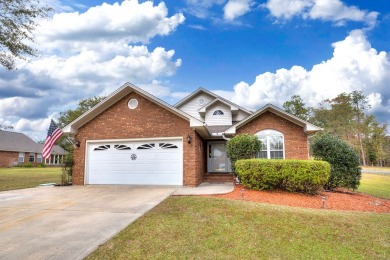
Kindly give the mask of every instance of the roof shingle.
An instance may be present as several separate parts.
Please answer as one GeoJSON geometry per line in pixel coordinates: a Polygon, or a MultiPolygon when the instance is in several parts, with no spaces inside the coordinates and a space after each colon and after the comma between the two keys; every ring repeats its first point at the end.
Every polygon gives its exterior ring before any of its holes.
{"type": "MultiPolygon", "coordinates": [[[[19,133],[15,132],[0,130],[0,151],[24,152],[42,153],[43,149],[43,144],[39,144],[34,141],[23,133],[19,133]]],[[[55,145],[52,150],[52,154],[69,154],[61,146],[55,145]]]]}

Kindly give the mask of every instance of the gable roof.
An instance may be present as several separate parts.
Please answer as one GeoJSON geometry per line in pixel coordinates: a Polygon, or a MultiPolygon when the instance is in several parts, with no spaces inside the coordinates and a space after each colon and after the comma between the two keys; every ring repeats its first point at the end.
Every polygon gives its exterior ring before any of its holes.
{"type": "Polygon", "coordinates": [[[324,130],[323,129],[323,128],[318,127],[289,113],[271,104],[268,104],[258,110],[254,113],[236,124],[232,126],[223,133],[228,134],[235,134],[237,129],[254,119],[260,115],[268,111],[273,113],[283,118],[304,128],[304,132],[310,134],[308,133],[313,133],[324,130]]]}
{"type": "Polygon", "coordinates": [[[237,113],[238,111],[238,106],[234,105],[233,105],[229,103],[224,100],[223,100],[218,97],[218,98],[215,99],[204,105],[200,108],[199,107],[198,112],[203,114],[205,113],[207,108],[218,102],[222,103],[229,107],[230,107],[230,109],[233,113],[237,113]]]}
{"type": "MultiPolygon", "coordinates": [[[[252,114],[253,112],[234,103],[212,92],[200,87],[192,93],[184,98],[174,105],[176,108],[182,105],[200,93],[203,92],[215,98],[224,103],[237,108],[249,114],[252,114]]],[[[212,101],[204,105],[203,107],[207,106],[211,103],[215,101],[215,100],[212,101]]]]}
{"type": "Polygon", "coordinates": [[[203,127],[203,122],[180,110],[159,99],[151,94],[140,88],[132,84],[127,82],[108,96],[106,98],[66,126],[62,129],[64,133],[73,134],[77,133],[79,128],[87,123],[95,117],[107,109],[115,103],[130,93],[134,92],[151,101],[161,106],[180,117],[190,122],[190,127],[195,127],[199,126],[203,127]]]}
{"type": "MultiPolygon", "coordinates": [[[[16,132],[0,130],[0,151],[23,152],[42,153],[43,149],[43,144],[37,143],[27,136],[25,134],[16,132]]],[[[69,154],[63,148],[57,145],[53,145],[52,154],[69,154]]]]}

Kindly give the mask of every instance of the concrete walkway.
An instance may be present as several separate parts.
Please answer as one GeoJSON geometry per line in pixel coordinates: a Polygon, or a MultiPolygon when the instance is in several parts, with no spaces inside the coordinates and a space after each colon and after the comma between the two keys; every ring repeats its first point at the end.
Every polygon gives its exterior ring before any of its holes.
{"type": "Polygon", "coordinates": [[[179,187],[165,187],[106,185],[91,185],[89,186],[52,187],[42,187],[0,192],[0,259],[82,259],[131,223],[172,194],[179,187]]]}
{"type": "Polygon", "coordinates": [[[231,182],[219,183],[215,183],[203,182],[197,187],[184,187],[180,188],[171,195],[175,195],[179,196],[184,195],[204,195],[221,194],[225,194],[233,191],[234,189],[234,184],[231,182]]]}
{"type": "Polygon", "coordinates": [[[146,186],[114,185],[97,185],[58,187],[46,186],[34,188],[0,192],[0,259],[82,259],[145,213],[157,205],[171,195],[190,195],[221,194],[230,192],[234,190],[234,183],[203,183],[196,188],[186,187],[146,186]]]}

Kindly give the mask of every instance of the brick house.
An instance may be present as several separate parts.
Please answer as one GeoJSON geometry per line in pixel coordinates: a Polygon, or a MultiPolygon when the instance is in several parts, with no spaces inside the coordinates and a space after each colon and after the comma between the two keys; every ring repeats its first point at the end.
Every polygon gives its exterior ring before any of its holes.
{"type": "Polygon", "coordinates": [[[43,144],[39,144],[34,141],[30,138],[22,133],[0,130],[0,167],[10,167],[23,164],[29,162],[35,165],[39,163],[43,163],[49,165],[60,165],[67,153],[64,149],[57,145],[54,145],[51,154],[51,158],[45,160],[42,156],[43,144]]]}
{"type": "Polygon", "coordinates": [[[296,117],[270,104],[267,105],[255,112],[250,111],[203,88],[198,89],[173,106],[168,104],[128,82],[90,110],[65,127],[63,131],[72,138],[78,146],[74,151],[73,183],[77,185],[94,184],[182,185],[197,186],[207,177],[214,174],[231,174],[230,162],[226,150],[226,141],[235,135],[246,133],[258,136],[263,145],[258,157],[267,158],[308,159],[308,136],[322,129],[296,117]]]}

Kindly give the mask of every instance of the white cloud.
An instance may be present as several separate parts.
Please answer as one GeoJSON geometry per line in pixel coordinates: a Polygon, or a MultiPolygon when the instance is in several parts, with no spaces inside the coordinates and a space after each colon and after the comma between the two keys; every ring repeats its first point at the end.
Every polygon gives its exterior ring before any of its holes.
{"type": "Polygon", "coordinates": [[[98,42],[117,41],[129,43],[148,43],[150,39],[158,35],[167,35],[176,29],[178,25],[182,24],[185,19],[182,13],[177,13],[168,18],[168,11],[164,2],[160,2],[156,7],[150,0],[139,4],[137,0],[125,0],[121,4],[115,3],[111,5],[106,3],[89,9],[83,13],[76,12],[55,14],[51,20],[44,21],[38,29],[36,35],[37,41],[43,43],[43,47],[56,50],[60,47],[62,51],[74,48],[78,49],[82,46],[89,46],[98,42]]]}
{"type": "Polygon", "coordinates": [[[252,3],[252,0],[229,0],[227,4],[224,7],[224,19],[231,21],[245,14],[250,11],[252,3]]]}
{"type": "Polygon", "coordinates": [[[181,64],[181,60],[177,59],[176,61],[172,60],[175,52],[172,50],[167,51],[163,48],[159,47],[150,52],[146,46],[133,46],[111,43],[109,48],[101,48],[100,53],[96,50],[82,50],[79,54],[65,58],[54,56],[49,57],[38,60],[26,65],[26,69],[36,74],[43,74],[55,79],[65,81],[74,86],[86,85],[89,83],[96,83],[100,84],[114,80],[123,80],[128,79],[136,82],[149,81],[161,76],[171,76],[181,64]]]}
{"type": "MultiPolygon", "coordinates": [[[[170,96],[169,90],[158,79],[172,76],[181,65],[181,59],[174,58],[175,51],[160,47],[156,47],[151,50],[147,47],[148,42],[155,36],[165,36],[173,32],[178,26],[184,22],[184,17],[180,12],[168,17],[168,10],[163,2],[155,6],[152,1],[144,1],[140,3],[136,0],[129,0],[121,3],[105,4],[90,8],[84,12],[58,13],[47,21],[43,21],[36,33],[36,41],[40,49],[46,51],[42,55],[28,63],[21,63],[18,70],[14,72],[9,72],[0,67],[0,121],[9,122],[14,126],[16,131],[22,131],[41,140],[47,134],[42,131],[42,127],[35,127],[46,122],[48,117],[57,117],[58,113],[74,107],[75,101],[94,96],[107,95],[126,82],[142,85],[157,96],[170,96]]],[[[55,1],[61,10],[69,10],[55,1]]]]}
{"type": "Polygon", "coordinates": [[[225,0],[186,0],[187,7],[185,10],[186,12],[191,14],[197,17],[202,19],[209,18],[210,16],[210,12],[209,10],[214,6],[222,5],[227,1],[225,0]]]}
{"type": "Polygon", "coordinates": [[[184,11],[197,17],[203,19],[211,19],[217,23],[227,23],[225,22],[232,23],[238,18],[251,11],[251,7],[254,3],[253,0],[186,0],[187,7],[184,11]],[[220,16],[220,11],[223,11],[223,20],[220,16]]]}
{"type": "Polygon", "coordinates": [[[290,69],[280,69],[273,73],[267,72],[257,76],[255,82],[251,85],[245,82],[238,83],[235,87],[235,92],[234,101],[244,106],[251,108],[257,108],[269,103],[280,106],[294,94],[299,94],[309,106],[317,106],[322,100],[335,97],[342,92],[350,92],[354,90],[361,90],[369,97],[370,103],[376,110],[388,111],[387,117],[390,117],[390,90],[388,87],[390,84],[390,67],[389,54],[383,51],[379,52],[371,47],[362,30],[354,30],[344,40],[332,44],[334,50],[333,57],[328,60],[314,66],[310,71],[300,66],[294,66],[290,69]]]}
{"type": "Polygon", "coordinates": [[[333,21],[336,25],[340,26],[344,25],[346,21],[356,21],[363,22],[370,28],[375,26],[378,14],[377,12],[369,12],[366,10],[361,10],[355,6],[346,6],[341,0],[269,0],[262,6],[268,9],[273,16],[279,19],[290,19],[295,16],[299,16],[306,19],[318,19],[328,21],[333,21]]]}

